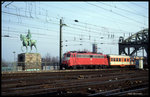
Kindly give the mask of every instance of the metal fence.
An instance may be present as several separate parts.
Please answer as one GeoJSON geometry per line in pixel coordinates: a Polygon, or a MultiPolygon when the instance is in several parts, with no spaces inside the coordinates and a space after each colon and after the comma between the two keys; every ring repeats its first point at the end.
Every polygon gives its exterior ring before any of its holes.
{"type": "Polygon", "coordinates": [[[45,62],[39,62],[41,63],[37,62],[31,63],[27,62],[29,63],[25,62],[7,62],[6,64],[5,62],[5,66],[2,62],[1,67],[1,71],[4,72],[10,72],[25,71],[39,71],[54,70],[59,70],[59,63],[55,63],[45,62]]]}

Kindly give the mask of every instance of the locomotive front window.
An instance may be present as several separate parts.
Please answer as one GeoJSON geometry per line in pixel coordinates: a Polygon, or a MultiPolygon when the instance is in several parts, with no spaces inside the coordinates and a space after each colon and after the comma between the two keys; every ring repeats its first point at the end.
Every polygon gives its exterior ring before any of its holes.
{"type": "Polygon", "coordinates": [[[70,54],[64,54],[63,59],[64,60],[69,60],[70,58],[70,54]]]}
{"type": "Polygon", "coordinates": [[[67,57],[70,57],[70,54],[67,54],[67,57]]]}

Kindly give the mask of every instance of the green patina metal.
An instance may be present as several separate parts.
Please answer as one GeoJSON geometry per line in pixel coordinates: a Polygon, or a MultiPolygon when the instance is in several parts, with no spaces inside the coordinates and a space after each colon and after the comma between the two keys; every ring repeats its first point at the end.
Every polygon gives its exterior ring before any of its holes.
{"type": "Polygon", "coordinates": [[[26,48],[26,54],[28,51],[28,46],[30,46],[31,50],[30,48],[30,53],[32,49],[32,46],[34,46],[36,50],[37,53],[36,42],[36,40],[32,40],[31,38],[31,34],[29,29],[28,32],[27,36],[20,34],[20,40],[22,41],[22,45],[21,50],[23,51],[22,47],[23,48],[24,45],[26,48]]]}

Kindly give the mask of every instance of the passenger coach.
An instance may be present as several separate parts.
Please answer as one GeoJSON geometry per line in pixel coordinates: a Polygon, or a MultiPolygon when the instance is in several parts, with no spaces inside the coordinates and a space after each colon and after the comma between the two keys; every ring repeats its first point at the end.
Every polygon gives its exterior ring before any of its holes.
{"type": "Polygon", "coordinates": [[[122,55],[107,55],[108,57],[109,65],[112,67],[116,66],[123,67],[127,66],[128,67],[134,67],[136,64],[137,57],[134,57],[122,55]]]}
{"type": "Polygon", "coordinates": [[[60,67],[61,69],[63,68],[68,69],[72,68],[73,69],[81,68],[85,69],[88,68],[97,68],[114,67],[134,67],[139,64],[139,61],[141,65],[143,61],[142,62],[143,58],[141,57],[134,56],[118,55],[107,55],[99,53],[85,52],[69,51],[71,52],[68,52],[63,55],[63,59],[62,63],[60,67]]]}

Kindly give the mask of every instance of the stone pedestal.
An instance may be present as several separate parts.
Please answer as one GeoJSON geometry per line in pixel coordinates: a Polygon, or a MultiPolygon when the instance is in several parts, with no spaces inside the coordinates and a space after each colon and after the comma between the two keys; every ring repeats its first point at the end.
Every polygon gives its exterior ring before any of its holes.
{"type": "Polygon", "coordinates": [[[20,53],[22,54],[18,54],[18,66],[21,66],[22,68],[22,70],[28,71],[32,71],[41,70],[41,55],[38,53],[20,53]]]}

